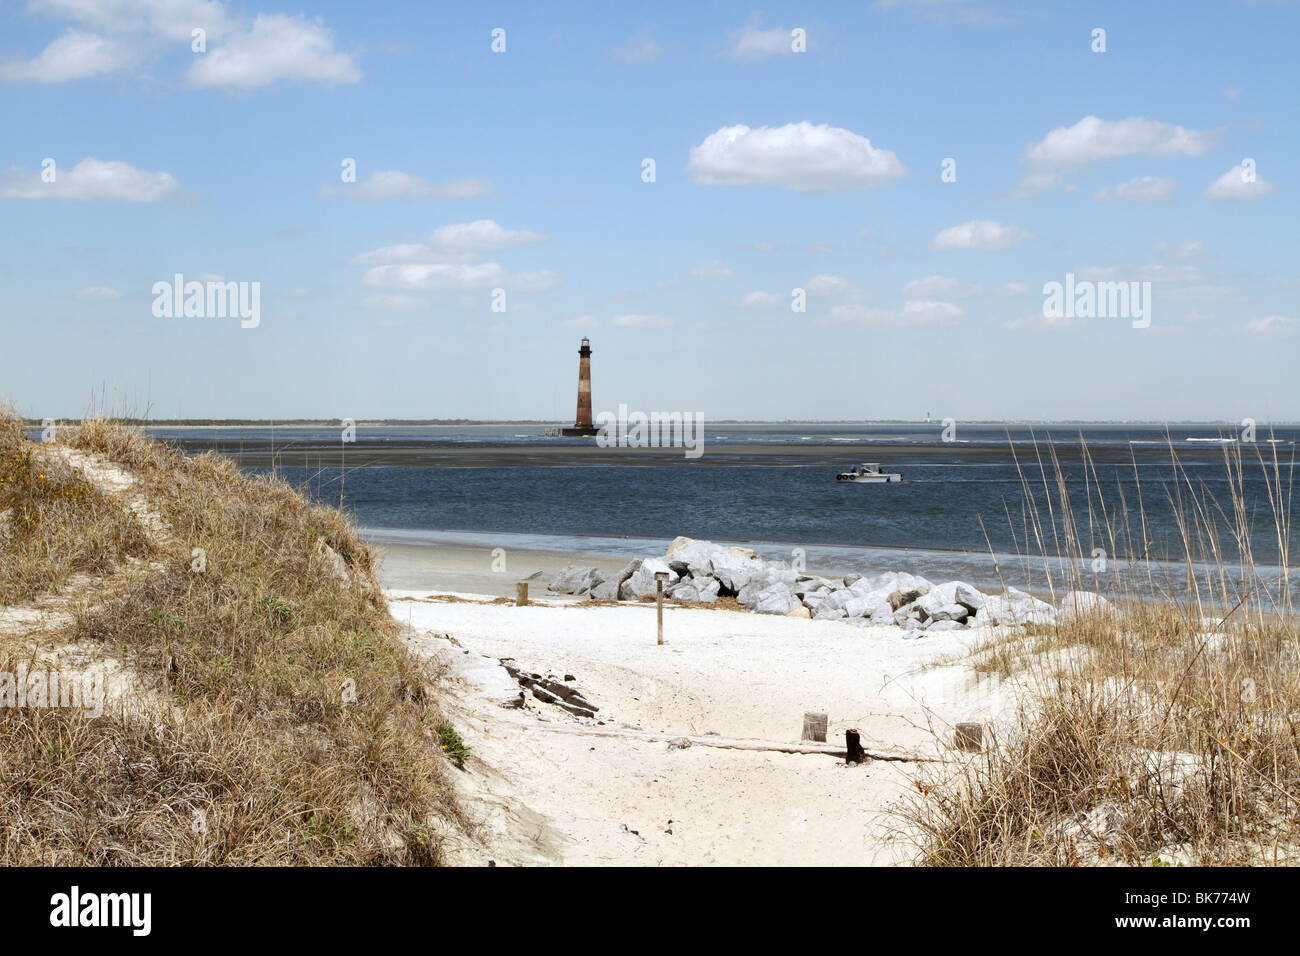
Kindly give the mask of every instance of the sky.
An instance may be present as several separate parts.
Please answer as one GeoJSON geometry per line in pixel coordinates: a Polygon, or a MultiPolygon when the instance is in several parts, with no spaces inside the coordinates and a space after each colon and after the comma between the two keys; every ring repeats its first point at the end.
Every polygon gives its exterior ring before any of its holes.
{"type": "Polygon", "coordinates": [[[162,418],[518,418],[572,421],[580,338],[592,342],[593,408],[700,413],[708,420],[1192,420],[1300,421],[1300,267],[1297,205],[1300,2],[1007,3],[947,0],[796,4],[318,2],[284,7],[237,0],[0,0],[0,397],[30,417],[76,416],[98,408],[162,418]],[[184,282],[238,283],[258,300],[257,319],[167,311],[158,288],[184,282]],[[1057,314],[1046,290],[1069,283],[1126,283],[1132,314],[1057,314]]]}

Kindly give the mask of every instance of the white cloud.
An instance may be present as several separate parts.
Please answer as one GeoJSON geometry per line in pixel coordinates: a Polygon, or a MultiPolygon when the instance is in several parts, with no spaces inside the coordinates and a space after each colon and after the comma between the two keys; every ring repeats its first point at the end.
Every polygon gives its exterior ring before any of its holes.
{"type": "Polygon", "coordinates": [[[1000,286],[998,290],[998,294],[1006,297],[1016,297],[1030,294],[1031,288],[1027,283],[1019,282],[1008,282],[1000,286]]]}
{"type": "Polygon", "coordinates": [[[429,307],[430,303],[427,299],[407,294],[397,293],[393,294],[382,293],[366,296],[363,300],[363,306],[374,309],[394,310],[411,309],[429,307]]]}
{"type": "Polygon", "coordinates": [[[957,279],[936,275],[933,275],[910,281],[902,289],[903,295],[908,298],[933,299],[953,299],[973,296],[982,293],[982,288],[979,284],[967,283],[957,279]]]}
{"type": "Polygon", "coordinates": [[[1007,321],[1003,323],[1003,327],[1009,330],[1037,332],[1048,331],[1058,331],[1074,327],[1079,324],[1079,320],[1063,316],[1046,316],[1040,311],[1021,318],[1007,321]]]}
{"type": "Polygon", "coordinates": [[[484,179],[468,178],[432,184],[421,177],[395,170],[384,170],[375,172],[359,183],[327,186],[318,191],[320,196],[337,196],[369,201],[382,201],[399,199],[418,200],[434,197],[445,199],[476,198],[491,195],[495,189],[493,182],[484,179]]]}
{"type": "Polygon", "coordinates": [[[233,25],[221,0],[27,0],[29,11],[54,18],[71,20],[104,33],[142,33],[158,35],[169,40],[189,42],[193,28],[204,28],[210,36],[226,32],[233,25]]]}
{"type": "Polygon", "coordinates": [[[103,161],[87,157],[69,170],[55,169],[55,182],[44,183],[39,172],[27,175],[12,169],[0,181],[0,199],[31,199],[98,200],[132,202],[156,202],[175,190],[179,183],[168,173],[141,170],[120,161],[103,161]]]}
{"type": "Polygon", "coordinates": [[[1170,242],[1163,240],[1155,243],[1151,246],[1151,251],[1160,258],[1188,261],[1204,261],[1212,257],[1201,241],[1170,242]]]}
{"type": "Polygon", "coordinates": [[[1059,127],[1049,132],[1041,141],[1031,144],[1020,158],[1024,168],[1022,187],[1029,193],[1060,185],[1063,175],[1094,162],[1121,157],[1138,155],[1150,158],[1203,155],[1213,143],[1215,133],[1191,130],[1172,124],[1143,117],[1132,117],[1116,121],[1108,121],[1089,115],[1069,127],[1059,127]]]}
{"type": "Polygon", "coordinates": [[[559,274],[551,270],[537,270],[539,271],[515,273],[509,275],[504,282],[504,288],[512,292],[540,292],[547,291],[559,285],[562,280],[559,274]]]}
{"type": "Polygon", "coordinates": [[[804,288],[809,294],[830,299],[834,301],[857,301],[865,298],[866,294],[856,283],[845,277],[833,274],[821,273],[814,276],[804,283],[804,288]]]}
{"type": "Polygon", "coordinates": [[[1205,198],[1217,201],[1238,201],[1254,199],[1269,194],[1275,187],[1256,174],[1253,166],[1248,167],[1242,163],[1232,167],[1208,186],[1204,193],[1205,198]]]}
{"type": "Polygon", "coordinates": [[[908,300],[901,309],[889,309],[853,304],[839,304],[831,309],[825,321],[830,324],[893,327],[911,327],[953,324],[965,311],[953,303],[918,300],[908,300]]]}
{"type": "Polygon", "coordinates": [[[990,220],[973,220],[941,230],[930,243],[930,250],[1001,250],[1009,247],[1016,242],[1033,237],[1033,234],[1019,227],[1006,225],[990,220]]]}
{"type": "Polygon", "coordinates": [[[726,186],[774,185],[798,191],[861,189],[884,184],[905,175],[907,170],[892,151],[874,148],[868,139],[844,129],[802,121],[779,127],[761,127],[754,129],[744,125],[723,127],[691,149],[687,169],[695,183],[726,186]]]}
{"type": "Polygon", "coordinates": [[[479,252],[494,251],[546,241],[548,236],[524,230],[512,230],[503,228],[493,220],[487,219],[466,223],[441,226],[432,233],[431,241],[434,245],[456,250],[479,252]]]}
{"type": "Polygon", "coordinates": [[[37,56],[29,60],[11,57],[0,64],[0,79],[11,82],[59,83],[112,73],[124,69],[136,60],[136,52],[131,46],[118,40],[71,28],[53,41],[37,56]]]}
{"type": "Polygon", "coordinates": [[[615,326],[627,328],[648,327],[665,327],[672,324],[672,319],[661,315],[639,314],[622,314],[614,317],[612,321],[615,326]]]}
{"type": "Polygon", "coordinates": [[[836,248],[830,243],[820,241],[811,243],[806,248],[809,253],[821,255],[830,255],[836,253],[836,248]]]}
{"type": "Polygon", "coordinates": [[[258,14],[250,28],[230,36],[219,46],[210,46],[207,53],[197,57],[186,74],[190,84],[198,88],[231,87],[248,90],[284,80],[314,82],[329,85],[358,82],[363,75],[353,55],[335,51],[333,33],[321,23],[282,14],[258,14]]]}
{"type": "Polygon", "coordinates": [[[688,278],[700,281],[726,281],[736,278],[736,272],[719,260],[715,259],[699,263],[687,269],[685,274],[688,278]]]}
{"type": "Polygon", "coordinates": [[[325,187],[320,190],[320,196],[344,196],[363,200],[376,201],[399,199],[423,199],[433,195],[433,187],[422,178],[395,170],[381,170],[374,173],[359,183],[325,187]]]}
{"type": "Polygon", "coordinates": [[[437,291],[485,289],[504,285],[506,270],[496,262],[475,264],[447,263],[413,263],[382,265],[369,269],[362,278],[362,284],[369,288],[403,291],[437,291]]]}
{"type": "Polygon", "coordinates": [[[622,43],[612,48],[610,52],[618,59],[632,63],[647,63],[655,60],[662,54],[662,47],[654,38],[650,31],[641,31],[629,37],[622,43]]]}
{"type": "Polygon", "coordinates": [[[751,25],[740,31],[730,49],[730,56],[737,60],[757,60],[793,53],[791,30],[779,27],[764,30],[751,25]]]}
{"type": "Polygon", "coordinates": [[[468,223],[444,225],[434,230],[427,243],[401,243],[383,247],[360,255],[353,259],[353,265],[374,265],[417,261],[444,262],[450,259],[472,261],[485,253],[500,251],[522,245],[543,242],[548,236],[528,231],[505,229],[493,220],[478,220],[468,223]]]}
{"type": "Polygon", "coordinates": [[[76,294],[79,299],[103,300],[112,300],[121,298],[122,294],[119,290],[106,286],[91,286],[81,289],[76,294]]]}
{"type": "Polygon", "coordinates": [[[1281,315],[1270,315],[1245,322],[1245,327],[1250,333],[1261,336],[1274,337],[1288,336],[1294,333],[1299,324],[1295,318],[1285,317],[1281,315]]]}
{"type": "Polygon", "coordinates": [[[1164,201],[1172,199],[1176,186],[1176,180],[1148,175],[1135,178],[1116,185],[1101,188],[1094,195],[1094,201],[1105,202],[1121,201],[1140,202],[1164,201]]]}
{"type": "Polygon", "coordinates": [[[594,316],[588,315],[583,315],[567,319],[562,323],[567,327],[572,328],[595,328],[599,326],[599,322],[594,316]]]}
{"type": "Polygon", "coordinates": [[[492,181],[480,178],[463,178],[439,183],[433,186],[434,195],[443,199],[458,199],[479,198],[493,195],[496,187],[492,181]]]}
{"type": "Polygon", "coordinates": [[[788,296],[777,293],[771,293],[760,290],[753,290],[741,297],[740,302],[741,306],[746,308],[763,309],[775,308],[790,301],[788,296]]]}

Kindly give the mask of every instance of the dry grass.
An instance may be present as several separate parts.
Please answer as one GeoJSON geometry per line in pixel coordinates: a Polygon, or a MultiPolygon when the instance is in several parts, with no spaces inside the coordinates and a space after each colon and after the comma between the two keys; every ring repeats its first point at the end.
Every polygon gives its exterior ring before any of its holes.
{"type": "MultiPolygon", "coordinates": [[[[1111,555],[1121,553],[1129,531],[1101,501],[1095,482],[1088,483],[1090,528],[1075,528],[1067,489],[1058,467],[1039,466],[1043,490],[1035,510],[1025,515],[1024,537],[1065,562],[1042,562],[1049,590],[1108,590],[1114,603],[1108,612],[1072,617],[1034,633],[984,646],[975,657],[976,669],[1016,678],[1027,688],[1015,726],[1004,727],[984,752],[920,780],[905,815],[908,828],[919,837],[920,861],[929,865],[1230,864],[1295,863],[1300,849],[1300,650],[1285,568],[1289,554],[1290,465],[1259,457],[1283,574],[1272,582],[1256,568],[1250,546],[1253,519],[1243,490],[1241,454],[1226,455],[1231,502],[1217,503],[1186,479],[1169,493],[1179,524],[1188,587],[1183,595],[1161,594],[1147,562],[1133,562],[1128,572],[1089,578],[1092,543],[1106,540],[1111,555]]],[[[1027,497],[1037,490],[1024,478],[1027,497]]]]}
{"type": "Polygon", "coordinates": [[[125,507],[111,500],[64,463],[40,454],[38,448],[24,439],[21,422],[0,409],[0,604],[11,605],[63,588],[74,574],[106,574],[129,556],[144,557],[150,552],[146,538],[125,507]]]}
{"type": "MultiPolygon", "coordinates": [[[[432,696],[437,677],[406,652],[374,578],[370,554],[341,514],[306,502],[281,481],[245,477],[227,460],[208,455],[190,460],[127,429],[89,420],[78,428],[70,443],[125,467],[170,528],[167,542],[154,542],[163,569],[134,574],[124,592],[79,614],[71,638],[124,660],[163,705],[148,715],[118,708],[96,718],[75,710],[18,708],[0,711],[0,863],[115,864],[426,864],[440,862],[446,830],[464,823],[452,795],[437,733],[444,720],[432,696]]],[[[96,503],[42,514],[55,542],[104,522],[96,503]]],[[[135,548],[137,529],[103,551],[89,550],[107,568],[135,548]]],[[[58,554],[44,577],[57,584],[54,570],[90,560],[58,554]]]]}

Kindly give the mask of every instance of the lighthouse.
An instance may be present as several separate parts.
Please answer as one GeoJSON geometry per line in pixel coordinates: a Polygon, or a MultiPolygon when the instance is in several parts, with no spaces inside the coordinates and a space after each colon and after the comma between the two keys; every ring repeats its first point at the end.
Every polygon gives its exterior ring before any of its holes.
{"type": "Polygon", "coordinates": [[[567,437],[596,436],[598,432],[593,423],[591,396],[590,357],[592,352],[588,337],[582,337],[579,352],[579,374],[576,417],[574,427],[562,429],[562,435],[567,437]]]}

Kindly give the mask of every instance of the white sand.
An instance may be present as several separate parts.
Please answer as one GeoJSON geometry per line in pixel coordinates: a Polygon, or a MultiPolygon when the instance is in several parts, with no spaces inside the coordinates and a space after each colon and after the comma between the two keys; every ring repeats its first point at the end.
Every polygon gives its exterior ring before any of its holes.
{"type": "MultiPolygon", "coordinates": [[[[460,645],[462,658],[513,658],[526,670],[565,679],[601,709],[592,724],[601,732],[634,730],[784,743],[798,743],[805,710],[829,715],[828,742],[843,744],[845,727],[859,728],[865,746],[883,751],[955,758],[942,743],[958,720],[1006,717],[1012,702],[994,683],[975,681],[967,664],[943,665],[986,636],[979,631],[947,632],[909,642],[898,628],[874,628],[702,608],[666,608],[664,646],[657,646],[653,605],[581,606],[555,601],[518,608],[511,605],[428,601],[431,592],[389,591],[392,614],[419,633],[447,634],[460,645]]],[[[600,864],[862,864],[906,862],[911,853],[905,839],[889,838],[901,822],[888,813],[920,768],[942,765],[876,761],[850,768],[834,756],[693,747],[681,750],[634,736],[590,736],[579,719],[529,696],[524,710],[495,705],[469,675],[457,681],[452,717],[475,756],[461,782],[487,824],[484,847],[465,846],[464,862],[600,864]]]]}

